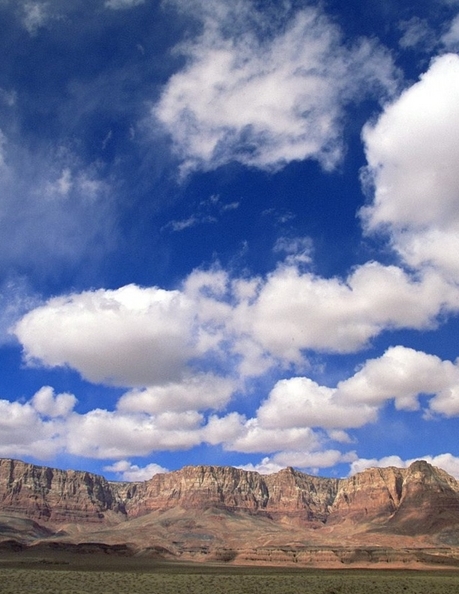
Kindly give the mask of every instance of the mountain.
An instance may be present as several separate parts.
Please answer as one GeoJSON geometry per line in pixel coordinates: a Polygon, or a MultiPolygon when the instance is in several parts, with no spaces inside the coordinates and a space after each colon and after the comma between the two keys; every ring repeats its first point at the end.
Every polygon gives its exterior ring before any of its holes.
{"type": "Polygon", "coordinates": [[[270,476],[228,467],[206,466],[189,466],[174,472],[158,474],[146,482],[111,482],[100,476],[86,472],[58,470],[9,459],[0,459],[0,546],[65,548],[80,547],[114,547],[125,552],[175,559],[216,560],[222,561],[321,564],[368,562],[425,562],[426,558],[451,564],[459,562],[459,482],[444,471],[419,460],[407,468],[372,468],[348,478],[338,479],[311,476],[289,468],[270,476]]]}

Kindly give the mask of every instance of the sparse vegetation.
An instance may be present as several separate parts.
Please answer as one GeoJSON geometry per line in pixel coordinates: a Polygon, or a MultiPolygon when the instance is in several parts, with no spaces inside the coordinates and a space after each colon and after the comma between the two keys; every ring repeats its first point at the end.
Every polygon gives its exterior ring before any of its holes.
{"type": "Polygon", "coordinates": [[[0,568],[0,593],[5,594],[88,594],[103,594],[115,592],[119,594],[260,594],[268,592],[273,594],[456,594],[459,590],[459,573],[439,571],[400,571],[382,570],[378,571],[358,570],[295,570],[276,568],[207,566],[197,565],[168,565],[129,567],[115,571],[111,569],[101,570],[92,565],[85,569],[70,569],[64,565],[56,567],[41,560],[36,563],[37,567],[21,567],[0,568]]]}

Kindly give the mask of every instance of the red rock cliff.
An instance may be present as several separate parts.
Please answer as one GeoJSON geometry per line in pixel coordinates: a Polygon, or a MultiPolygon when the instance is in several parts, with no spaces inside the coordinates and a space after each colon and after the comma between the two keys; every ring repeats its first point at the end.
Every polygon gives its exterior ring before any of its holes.
{"type": "Polygon", "coordinates": [[[114,521],[143,516],[153,511],[163,511],[176,508],[203,510],[213,508],[267,515],[275,519],[286,516],[302,521],[331,524],[346,522],[354,524],[369,523],[386,531],[409,534],[434,532],[455,524],[459,525],[459,484],[454,478],[422,461],[414,463],[409,469],[387,468],[372,468],[347,479],[333,479],[311,476],[288,468],[269,476],[228,467],[206,466],[187,467],[174,472],[156,475],[150,480],[140,483],[122,483],[108,482],[102,477],[86,472],[56,470],[12,460],[0,460],[0,511],[19,514],[38,520],[48,520],[55,525],[67,522],[77,523],[114,521]]]}

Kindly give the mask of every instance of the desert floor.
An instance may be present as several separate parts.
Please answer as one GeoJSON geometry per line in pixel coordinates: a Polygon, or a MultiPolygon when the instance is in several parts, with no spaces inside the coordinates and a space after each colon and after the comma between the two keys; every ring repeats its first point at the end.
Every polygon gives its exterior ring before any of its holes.
{"type": "Polygon", "coordinates": [[[123,558],[104,555],[60,555],[43,557],[11,553],[0,555],[0,593],[5,594],[113,594],[195,594],[399,594],[457,594],[459,590],[459,571],[450,570],[372,569],[318,569],[217,565],[170,563],[138,558],[123,558]]]}

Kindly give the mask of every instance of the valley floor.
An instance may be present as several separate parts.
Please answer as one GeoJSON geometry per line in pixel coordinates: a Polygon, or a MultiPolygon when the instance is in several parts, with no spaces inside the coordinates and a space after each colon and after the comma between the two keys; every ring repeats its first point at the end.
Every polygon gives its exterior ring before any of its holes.
{"type": "Polygon", "coordinates": [[[236,566],[209,564],[162,563],[130,558],[124,559],[99,555],[61,556],[44,558],[9,554],[0,558],[0,594],[104,594],[116,592],[120,594],[331,594],[456,594],[459,590],[459,571],[447,570],[340,569],[328,570],[249,566],[236,566]]]}

